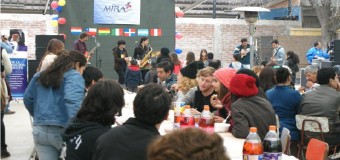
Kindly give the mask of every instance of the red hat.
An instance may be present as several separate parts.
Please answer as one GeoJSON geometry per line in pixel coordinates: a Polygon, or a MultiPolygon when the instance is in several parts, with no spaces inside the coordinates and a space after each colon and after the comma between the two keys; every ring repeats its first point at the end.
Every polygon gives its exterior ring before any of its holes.
{"type": "Polygon", "coordinates": [[[258,91],[258,89],[256,85],[256,79],[248,75],[244,74],[236,74],[231,80],[230,85],[230,89],[231,93],[237,96],[242,97],[248,97],[257,95],[258,91]]]}
{"type": "Polygon", "coordinates": [[[236,70],[232,68],[221,68],[216,71],[215,71],[213,75],[227,88],[230,88],[230,83],[231,79],[235,76],[236,72],[236,70]]]}

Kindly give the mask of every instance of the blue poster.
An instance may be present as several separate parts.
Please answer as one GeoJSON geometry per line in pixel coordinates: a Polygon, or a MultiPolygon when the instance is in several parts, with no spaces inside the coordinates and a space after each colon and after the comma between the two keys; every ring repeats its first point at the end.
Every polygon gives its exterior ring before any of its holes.
{"type": "Polygon", "coordinates": [[[12,96],[14,98],[19,98],[19,99],[23,98],[25,90],[27,86],[27,52],[28,51],[24,52],[16,51],[18,52],[9,55],[10,57],[11,62],[12,66],[12,72],[10,76],[10,84],[12,96]]]}
{"type": "Polygon", "coordinates": [[[128,0],[94,0],[94,24],[128,24],[139,25],[140,23],[141,1],[142,0],[132,0],[134,1],[128,0]]]}

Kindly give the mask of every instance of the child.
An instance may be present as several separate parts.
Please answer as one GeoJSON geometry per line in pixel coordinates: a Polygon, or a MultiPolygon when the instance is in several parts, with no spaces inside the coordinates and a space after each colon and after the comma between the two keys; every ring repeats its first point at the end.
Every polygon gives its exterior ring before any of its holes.
{"type": "Polygon", "coordinates": [[[154,60],[151,61],[151,66],[152,66],[148,72],[147,72],[145,77],[144,84],[157,83],[157,74],[156,61],[154,60]]]}
{"type": "Polygon", "coordinates": [[[139,87],[137,86],[142,84],[142,74],[138,65],[137,66],[137,61],[134,59],[132,59],[130,63],[131,64],[128,68],[126,72],[125,82],[127,90],[133,92],[137,92],[138,88],[139,87]]]}
{"type": "Polygon", "coordinates": [[[235,54],[233,55],[234,61],[235,62],[230,63],[229,68],[234,68],[235,70],[239,70],[244,68],[243,65],[238,61],[241,59],[241,55],[239,54],[235,54]]]}

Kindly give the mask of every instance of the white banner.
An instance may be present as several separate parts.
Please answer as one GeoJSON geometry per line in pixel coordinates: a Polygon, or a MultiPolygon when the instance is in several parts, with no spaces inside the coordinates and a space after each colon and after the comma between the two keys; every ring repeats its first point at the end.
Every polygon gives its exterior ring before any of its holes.
{"type": "Polygon", "coordinates": [[[140,23],[141,1],[142,0],[94,0],[94,24],[128,24],[139,25],[140,23]]]}

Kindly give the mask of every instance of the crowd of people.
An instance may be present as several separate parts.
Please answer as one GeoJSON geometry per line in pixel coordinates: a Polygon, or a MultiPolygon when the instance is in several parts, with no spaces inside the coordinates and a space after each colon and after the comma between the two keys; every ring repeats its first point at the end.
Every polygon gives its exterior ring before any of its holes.
{"type": "MultiPolygon", "coordinates": [[[[65,50],[62,42],[55,39],[50,40],[45,54],[40,63],[38,71],[30,82],[24,94],[24,105],[33,118],[33,136],[36,150],[40,159],[55,159],[59,157],[74,160],[79,159],[147,159],[151,160],[162,159],[229,159],[225,152],[222,139],[216,134],[208,134],[198,129],[192,129],[179,130],[161,137],[158,131],[161,123],[167,119],[172,102],[183,102],[191,107],[191,111],[195,114],[202,112],[205,105],[209,105],[210,110],[214,115],[213,120],[217,123],[227,123],[231,125],[229,130],[235,138],[246,138],[250,127],[257,127],[259,136],[263,139],[270,125],[279,125],[280,134],[284,127],[290,130],[292,137],[291,141],[296,143],[300,142],[300,133],[296,126],[295,114],[314,116],[328,117],[331,130],[325,137],[325,141],[331,145],[340,144],[340,120],[339,116],[340,100],[340,67],[328,68],[319,68],[313,65],[307,66],[304,73],[308,82],[305,87],[294,88],[296,74],[299,70],[299,57],[292,51],[286,52],[276,39],[272,41],[273,53],[270,61],[250,68],[250,47],[245,38],[241,39],[241,44],[234,49],[234,62],[223,68],[220,60],[214,59],[214,55],[203,48],[197,61],[193,52],[188,52],[185,63],[179,60],[177,55],[164,46],[155,59],[149,57],[152,50],[147,37],[141,38],[139,45],[135,48],[133,57],[129,57],[125,47],[125,40],[118,40],[117,47],[113,48],[114,68],[118,76],[117,81],[103,79],[103,73],[97,68],[87,64],[87,51],[85,42],[89,35],[85,33],[80,35],[80,39],[74,42],[74,50],[70,51],[65,50]],[[111,128],[115,121],[115,117],[122,115],[122,109],[125,105],[124,94],[124,89],[137,94],[133,102],[134,118],[129,118],[124,124],[111,128]]],[[[314,48],[308,51],[306,58],[318,58],[324,55],[317,50],[319,43],[314,48]]],[[[7,145],[2,137],[2,149],[7,145]]]]}

